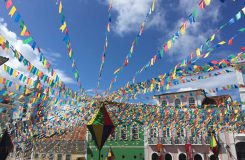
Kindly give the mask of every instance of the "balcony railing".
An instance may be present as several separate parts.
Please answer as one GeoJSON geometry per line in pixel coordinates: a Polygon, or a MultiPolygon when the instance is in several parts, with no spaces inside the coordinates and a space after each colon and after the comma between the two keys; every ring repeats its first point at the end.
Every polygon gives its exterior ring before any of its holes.
{"type": "MultiPolygon", "coordinates": [[[[187,141],[186,137],[180,136],[182,137],[173,137],[175,138],[169,137],[152,137],[148,138],[148,144],[150,145],[163,144],[183,145],[187,143],[187,141]]],[[[209,144],[210,142],[210,137],[207,137],[203,139],[200,137],[196,137],[194,138],[190,138],[188,143],[200,145],[205,144],[209,144]]]]}

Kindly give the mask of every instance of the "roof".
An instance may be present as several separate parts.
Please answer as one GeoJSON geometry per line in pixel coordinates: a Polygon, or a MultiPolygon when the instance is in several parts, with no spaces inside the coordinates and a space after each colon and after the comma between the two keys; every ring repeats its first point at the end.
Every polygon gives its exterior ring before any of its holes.
{"type": "Polygon", "coordinates": [[[0,66],[9,60],[9,58],[4,57],[0,56],[0,66]]]}
{"type": "Polygon", "coordinates": [[[222,103],[227,103],[225,102],[229,99],[227,98],[231,98],[232,101],[232,99],[230,95],[222,95],[218,96],[215,96],[203,98],[205,99],[202,101],[202,105],[210,105],[208,104],[220,105],[222,103]]]}
{"type": "Polygon", "coordinates": [[[195,92],[200,91],[205,93],[205,90],[201,89],[197,89],[195,90],[181,91],[176,92],[162,93],[164,94],[154,95],[155,96],[161,96],[165,95],[178,94],[184,93],[195,92]]]}

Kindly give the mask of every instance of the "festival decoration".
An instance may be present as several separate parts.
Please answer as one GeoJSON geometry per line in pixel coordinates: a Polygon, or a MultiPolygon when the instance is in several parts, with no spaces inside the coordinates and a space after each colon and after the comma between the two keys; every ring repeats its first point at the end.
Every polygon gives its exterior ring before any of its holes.
{"type": "Polygon", "coordinates": [[[93,140],[95,140],[97,148],[99,149],[99,158],[100,156],[100,152],[105,142],[111,133],[112,132],[114,131],[115,127],[109,116],[109,115],[106,109],[104,104],[102,102],[102,105],[92,119],[88,122],[87,126],[91,134],[92,134],[93,140]]]}
{"type": "Polygon", "coordinates": [[[228,70],[223,71],[212,74],[207,74],[203,76],[199,75],[197,78],[183,79],[187,76],[192,76],[196,75],[200,73],[206,73],[217,70],[222,69],[223,69],[230,66],[230,64],[240,60],[244,60],[245,54],[243,53],[238,53],[237,56],[231,55],[224,59],[218,62],[218,61],[213,60],[208,63],[203,65],[204,66],[198,66],[194,65],[190,67],[184,67],[176,70],[175,75],[176,73],[176,77],[174,80],[170,78],[172,74],[171,72],[160,75],[156,78],[153,78],[146,81],[131,85],[127,85],[123,88],[122,88],[117,91],[113,92],[113,94],[109,96],[112,99],[120,99],[124,96],[128,94],[133,95],[131,96],[136,95],[141,93],[145,94],[147,92],[158,91],[164,91],[164,87],[163,86],[169,85],[170,86],[176,85],[181,83],[185,83],[195,81],[199,79],[205,79],[209,77],[217,76],[231,72],[228,70]]]}
{"type": "MultiPolygon", "coordinates": [[[[195,8],[192,13],[188,16],[188,20],[185,20],[181,25],[178,31],[176,31],[174,35],[172,35],[170,39],[164,44],[162,46],[161,51],[158,51],[158,55],[154,55],[150,62],[145,66],[149,67],[152,66],[156,61],[159,57],[160,60],[163,56],[163,54],[168,52],[172,47],[175,42],[180,36],[185,34],[187,27],[188,26],[194,23],[197,17],[197,11],[195,8]]],[[[124,64],[120,67],[114,71],[115,76],[112,81],[111,80],[110,86],[108,91],[110,91],[112,87],[112,84],[115,83],[120,72],[123,68],[123,67],[127,66],[129,62],[129,58],[131,58],[133,50],[134,50],[135,40],[132,44],[130,51],[130,52],[127,56],[124,61],[124,64]]],[[[202,5],[204,6],[208,5],[203,3],[205,2],[202,0],[200,3],[204,4],[202,5]]],[[[152,6],[153,6],[154,6],[154,2],[153,0],[152,6]]],[[[203,7],[202,9],[204,9],[203,7]]],[[[208,4],[209,6],[209,3],[208,4]]],[[[134,80],[133,81],[134,83],[134,80]]]]}
{"type": "Polygon", "coordinates": [[[1,160],[5,160],[10,152],[12,152],[14,148],[14,146],[11,139],[9,132],[8,134],[8,129],[6,129],[3,135],[0,140],[0,158],[1,160]]]}
{"type": "Polygon", "coordinates": [[[115,83],[119,74],[123,68],[124,67],[128,65],[129,61],[129,60],[132,56],[134,52],[135,48],[135,47],[138,43],[138,42],[141,37],[142,36],[145,25],[145,24],[147,21],[150,15],[154,12],[155,8],[155,0],[152,0],[152,3],[148,13],[147,14],[144,19],[142,23],[141,22],[140,30],[135,38],[132,43],[130,50],[125,59],[121,67],[120,67],[114,71],[115,76],[110,83],[110,85],[107,91],[106,90],[107,94],[111,89],[114,82],[115,83]]]}
{"type": "Polygon", "coordinates": [[[106,29],[105,37],[104,48],[101,59],[101,63],[98,77],[98,81],[96,90],[98,90],[100,85],[101,78],[103,69],[106,56],[108,45],[108,34],[110,33],[111,17],[112,4],[113,0],[110,0],[108,11],[108,21],[106,29]]]}
{"type": "Polygon", "coordinates": [[[108,151],[108,153],[106,159],[107,160],[113,160],[117,157],[115,157],[111,147],[110,147],[108,151]]]}
{"type": "Polygon", "coordinates": [[[58,5],[59,3],[59,8],[58,11],[61,18],[61,24],[62,24],[60,28],[61,32],[63,33],[65,30],[65,38],[64,36],[63,40],[65,43],[67,48],[68,54],[69,59],[72,61],[72,68],[74,73],[74,77],[76,80],[80,90],[82,94],[85,94],[85,92],[83,88],[82,87],[82,86],[79,73],[78,69],[76,65],[76,62],[74,58],[74,50],[72,48],[71,39],[70,41],[69,31],[66,20],[63,10],[62,0],[59,0],[59,2],[57,0],[56,4],[58,5]]]}
{"type": "MultiPolygon", "coordinates": [[[[26,39],[23,40],[23,44],[30,44],[33,50],[37,49],[40,58],[40,62],[42,62],[43,66],[47,69],[49,73],[51,73],[53,79],[57,79],[57,80],[61,81],[60,77],[58,75],[51,66],[51,65],[45,57],[42,52],[40,48],[37,44],[37,43],[33,38],[28,30],[26,24],[25,26],[24,19],[23,21],[21,14],[17,12],[17,8],[16,7],[13,3],[12,0],[7,0],[5,2],[7,11],[8,10],[10,9],[9,15],[12,17],[15,17],[14,20],[17,23],[19,23],[21,31],[20,35],[26,39]],[[32,43],[32,44],[29,43],[33,42],[32,43]]],[[[7,40],[5,44],[4,42],[4,45],[8,46],[9,42],[7,40]]]]}
{"type": "Polygon", "coordinates": [[[186,143],[188,144],[185,144],[185,148],[187,157],[188,160],[192,160],[193,158],[193,153],[192,148],[190,143],[186,143]]]}
{"type": "MultiPolygon", "coordinates": [[[[204,44],[197,48],[195,52],[191,52],[187,58],[181,61],[183,62],[175,66],[175,68],[177,68],[176,66],[185,66],[190,63],[189,62],[189,61],[194,59],[194,57],[197,57],[197,59],[202,58],[207,58],[209,55],[213,50],[221,45],[226,44],[222,41],[212,47],[210,47],[210,43],[216,38],[217,34],[221,32],[224,28],[233,24],[240,20],[243,16],[241,16],[242,11],[239,11],[236,15],[227,22],[216,29],[215,31],[210,38],[207,39],[204,44]],[[204,53],[205,48],[207,48],[207,52],[206,53],[201,55],[201,53],[204,53]]],[[[167,47],[166,43],[160,50],[161,51],[157,51],[157,54],[154,55],[149,62],[145,65],[139,70],[136,73],[133,78],[132,82],[134,83],[135,80],[137,76],[138,75],[149,68],[150,67],[152,67],[156,62],[157,61],[163,58],[164,53],[166,54],[170,50],[172,45],[168,45],[171,47],[167,47]]],[[[229,40],[229,41],[233,40],[236,36],[235,34],[233,38],[232,36],[229,40]]],[[[171,39],[168,43],[172,44],[171,39]]],[[[230,43],[228,42],[229,45],[232,45],[231,41],[230,43]]],[[[239,32],[243,32],[242,28],[239,32]]],[[[174,44],[175,40],[175,38],[173,41],[174,44]]],[[[178,35],[177,38],[179,37],[178,35]]]]}
{"type": "Polygon", "coordinates": [[[218,143],[214,134],[216,133],[212,133],[210,145],[210,148],[214,154],[214,156],[218,158],[219,152],[221,145],[220,147],[219,141],[218,143]]]}

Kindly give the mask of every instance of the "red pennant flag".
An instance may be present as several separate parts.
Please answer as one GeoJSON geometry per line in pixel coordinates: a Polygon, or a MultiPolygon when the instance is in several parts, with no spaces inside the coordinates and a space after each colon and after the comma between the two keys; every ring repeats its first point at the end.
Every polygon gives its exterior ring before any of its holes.
{"type": "Polygon", "coordinates": [[[6,4],[6,8],[9,9],[12,5],[12,0],[8,0],[6,4]]]}
{"type": "Polygon", "coordinates": [[[232,45],[233,43],[233,38],[232,38],[228,41],[228,45],[232,45]]]}
{"type": "Polygon", "coordinates": [[[245,47],[241,47],[241,50],[244,51],[245,51],[245,47]]]}
{"type": "Polygon", "coordinates": [[[204,1],[202,0],[199,4],[200,9],[204,9],[205,7],[204,1]]]}
{"type": "Polygon", "coordinates": [[[26,37],[30,36],[30,32],[28,31],[26,31],[24,35],[24,36],[28,36],[26,37]]]}

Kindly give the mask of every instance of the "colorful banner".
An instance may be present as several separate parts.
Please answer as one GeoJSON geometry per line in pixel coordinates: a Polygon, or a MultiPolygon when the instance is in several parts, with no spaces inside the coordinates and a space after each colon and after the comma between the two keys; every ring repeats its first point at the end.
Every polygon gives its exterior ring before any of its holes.
{"type": "Polygon", "coordinates": [[[12,0],[5,0],[6,8],[8,11],[10,8],[9,14],[11,17],[12,19],[14,16],[14,21],[19,24],[21,31],[20,36],[21,36],[26,39],[23,40],[23,44],[29,44],[32,48],[33,50],[37,49],[38,52],[40,57],[40,62],[42,62],[43,66],[47,69],[50,74],[51,72],[52,78],[57,79],[57,76],[60,81],[61,81],[60,78],[51,66],[51,65],[45,57],[41,51],[40,47],[38,46],[36,41],[33,38],[30,33],[30,32],[25,24],[23,19],[22,18],[21,14],[17,12],[17,8],[16,7],[13,3],[12,0]]]}
{"type": "MultiPolygon", "coordinates": [[[[177,65],[185,66],[187,65],[189,60],[191,60],[195,57],[199,58],[204,57],[202,58],[207,58],[212,51],[213,51],[215,47],[219,47],[219,45],[223,45],[225,43],[222,41],[215,46],[211,47],[210,48],[210,43],[216,38],[218,33],[228,26],[229,26],[235,23],[240,20],[243,16],[242,15],[242,13],[244,9],[243,9],[240,11],[232,18],[226,23],[217,28],[210,38],[207,39],[204,44],[203,44],[193,52],[191,52],[187,58],[183,60],[181,64],[179,64],[177,65]],[[204,55],[204,51],[206,47],[207,49],[207,51],[204,55]]],[[[132,81],[134,83],[135,80],[138,75],[150,67],[151,67],[159,60],[163,58],[164,54],[165,54],[170,50],[172,45],[169,45],[175,42],[175,39],[168,41],[168,45],[166,43],[158,52],[157,50],[157,54],[152,57],[150,61],[139,70],[136,73],[132,81]]],[[[231,45],[235,37],[233,39],[233,37],[229,40],[228,44],[231,45]]],[[[240,31],[243,32],[243,30],[240,31]]],[[[177,37],[179,37],[178,35],[177,37]]]]}
{"type": "Polygon", "coordinates": [[[75,78],[79,87],[81,93],[85,95],[86,95],[85,91],[82,86],[81,83],[80,77],[78,69],[76,65],[76,62],[74,58],[74,50],[72,49],[72,45],[69,34],[69,31],[66,20],[63,10],[62,0],[60,0],[55,3],[58,5],[59,5],[58,12],[60,16],[61,20],[61,25],[60,29],[63,34],[63,32],[65,33],[65,37],[63,39],[64,43],[65,42],[67,49],[69,59],[72,61],[72,69],[74,70],[72,70],[74,74],[74,78],[75,78]]]}
{"type": "Polygon", "coordinates": [[[110,2],[108,10],[108,21],[106,29],[106,30],[105,34],[106,33],[105,37],[104,48],[101,59],[101,63],[98,77],[98,81],[96,89],[96,93],[99,88],[102,74],[103,69],[106,56],[108,45],[108,35],[110,32],[111,18],[111,14],[112,4],[113,0],[110,0],[110,2]]]}
{"type": "Polygon", "coordinates": [[[152,3],[148,13],[147,14],[142,23],[141,22],[140,30],[137,35],[133,41],[128,54],[127,55],[121,67],[120,67],[114,71],[115,76],[110,83],[110,85],[107,91],[106,91],[108,94],[111,89],[114,82],[115,83],[120,72],[122,71],[123,67],[126,67],[128,65],[129,61],[129,60],[132,56],[134,52],[135,48],[135,47],[138,43],[138,42],[141,37],[142,36],[145,25],[145,24],[147,21],[149,17],[155,10],[155,0],[152,0],[152,3]]]}

